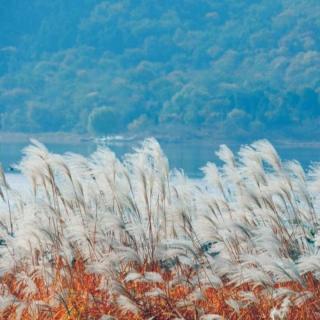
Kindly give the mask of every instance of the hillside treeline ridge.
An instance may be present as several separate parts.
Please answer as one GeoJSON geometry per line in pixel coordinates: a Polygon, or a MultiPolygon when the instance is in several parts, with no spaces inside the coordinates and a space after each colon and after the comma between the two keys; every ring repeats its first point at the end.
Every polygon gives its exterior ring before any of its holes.
{"type": "Polygon", "coordinates": [[[76,0],[54,0],[47,2],[36,0],[21,0],[17,2],[1,2],[0,7],[0,113],[2,131],[36,132],[57,131],[84,133],[106,134],[129,130],[136,131],[162,126],[200,128],[233,135],[243,135],[281,129],[281,134],[286,134],[314,138],[319,131],[320,107],[319,87],[320,45],[316,35],[320,33],[319,2],[312,0],[307,2],[299,0],[259,1],[218,1],[200,0],[162,1],[122,0],[118,1],[76,0]]]}

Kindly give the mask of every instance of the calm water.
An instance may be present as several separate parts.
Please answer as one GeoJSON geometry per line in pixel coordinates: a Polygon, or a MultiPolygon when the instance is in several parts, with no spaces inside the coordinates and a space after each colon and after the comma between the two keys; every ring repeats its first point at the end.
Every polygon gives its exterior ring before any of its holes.
{"type": "MultiPolygon", "coordinates": [[[[170,168],[176,168],[183,169],[188,176],[193,177],[201,177],[201,171],[198,169],[202,167],[209,161],[220,163],[214,153],[218,149],[219,144],[208,142],[194,143],[160,143],[169,160],[170,168]]],[[[274,145],[283,160],[290,160],[294,159],[300,161],[305,169],[313,162],[320,162],[320,148],[314,147],[285,147],[274,145]]],[[[28,144],[18,143],[0,143],[0,161],[7,172],[10,171],[10,165],[19,163],[22,156],[21,150],[28,144]]],[[[97,145],[93,143],[84,142],[77,144],[45,144],[51,152],[62,154],[66,152],[74,152],[87,156],[96,150],[97,145]]],[[[132,148],[138,143],[126,143],[108,146],[121,158],[126,153],[132,151],[132,148]]],[[[234,151],[238,151],[241,143],[232,143],[227,145],[234,151]]]]}

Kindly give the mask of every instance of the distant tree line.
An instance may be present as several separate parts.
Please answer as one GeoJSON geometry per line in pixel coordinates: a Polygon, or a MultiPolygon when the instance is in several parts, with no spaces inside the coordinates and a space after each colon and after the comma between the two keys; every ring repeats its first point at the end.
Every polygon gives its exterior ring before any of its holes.
{"type": "Polygon", "coordinates": [[[126,130],[137,131],[164,125],[178,125],[225,130],[238,134],[245,132],[262,132],[268,128],[298,128],[298,134],[319,132],[320,122],[320,41],[316,41],[320,33],[320,4],[318,0],[294,0],[290,1],[250,0],[239,1],[183,0],[179,1],[113,0],[104,1],[92,0],[20,0],[0,2],[0,130],[28,132],[60,131],[102,134],[114,133],[126,130]]]}

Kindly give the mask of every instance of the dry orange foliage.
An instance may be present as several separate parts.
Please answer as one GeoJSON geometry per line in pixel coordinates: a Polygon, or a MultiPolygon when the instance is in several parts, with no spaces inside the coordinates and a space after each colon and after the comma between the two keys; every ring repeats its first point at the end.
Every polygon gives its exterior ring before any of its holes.
{"type": "MultiPolygon", "coordinates": [[[[49,286],[44,280],[35,276],[33,278],[38,290],[35,294],[25,294],[23,285],[19,285],[13,273],[7,274],[0,279],[0,284],[8,289],[13,296],[17,298],[17,303],[11,305],[0,315],[2,319],[10,320],[17,319],[17,314],[21,312],[20,319],[26,320],[49,319],[57,320],[90,319],[99,319],[105,315],[109,315],[117,319],[131,320],[153,319],[162,320],[178,318],[185,319],[200,319],[202,314],[213,314],[220,315],[222,319],[241,319],[245,320],[270,319],[271,308],[279,308],[282,302],[281,298],[276,301],[267,298],[262,288],[247,284],[237,287],[226,285],[218,289],[207,287],[202,289],[202,297],[195,300],[192,305],[185,303],[191,290],[186,286],[179,285],[169,288],[168,284],[173,277],[169,272],[162,271],[158,266],[145,266],[137,269],[138,272],[154,271],[158,272],[163,276],[164,282],[160,283],[149,283],[136,280],[124,282],[124,272],[117,280],[124,285],[133,302],[138,306],[139,310],[137,314],[122,309],[116,302],[116,297],[108,294],[103,290],[99,289],[101,275],[90,274],[86,271],[84,262],[80,259],[72,264],[67,273],[62,271],[66,266],[61,260],[55,263],[55,277],[49,286]],[[241,292],[251,292],[256,298],[255,302],[249,302],[238,311],[231,307],[228,303],[229,299],[241,300],[241,292]],[[149,296],[144,293],[158,288],[167,294],[161,296],[149,296]],[[43,302],[36,312],[31,306],[39,301],[43,302]]],[[[275,289],[281,287],[290,289],[296,292],[309,291],[313,293],[313,297],[300,305],[291,307],[286,319],[299,320],[312,319],[320,319],[320,288],[319,281],[308,273],[305,277],[305,288],[294,282],[289,282],[276,285],[275,289]]],[[[190,269],[184,271],[190,274],[190,269]]]]}

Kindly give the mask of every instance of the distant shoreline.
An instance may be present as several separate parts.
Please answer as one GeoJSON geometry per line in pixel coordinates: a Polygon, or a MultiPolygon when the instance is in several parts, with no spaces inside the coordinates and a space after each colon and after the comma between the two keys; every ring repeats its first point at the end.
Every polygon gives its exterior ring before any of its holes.
{"type": "MultiPolygon", "coordinates": [[[[147,137],[153,136],[161,142],[168,143],[198,143],[211,145],[228,144],[248,144],[254,141],[264,138],[270,140],[276,147],[287,148],[320,148],[320,141],[306,141],[287,138],[262,137],[231,138],[226,138],[221,135],[215,136],[205,135],[201,136],[197,135],[193,136],[189,133],[188,137],[183,137],[183,135],[168,134],[168,131],[164,130],[167,133],[163,134],[157,132],[153,133],[149,132],[129,133],[130,132],[119,133],[123,137],[123,141],[127,143],[131,141],[140,141],[147,137]],[[134,135],[134,138],[130,139],[128,138],[134,135]]],[[[21,143],[29,143],[31,139],[36,139],[45,144],[77,144],[94,143],[95,137],[88,134],[82,134],[62,132],[46,133],[32,133],[10,132],[0,132],[0,144],[21,143]]]]}
{"type": "Polygon", "coordinates": [[[58,132],[56,133],[30,133],[8,132],[0,132],[0,143],[26,143],[30,142],[30,139],[36,139],[44,143],[49,143],[56,144],[63,143],[67,144],[69,143],[71,144],[85,142],[85,139],[90,139],[90,136],[71,133],[58,132]]]}

